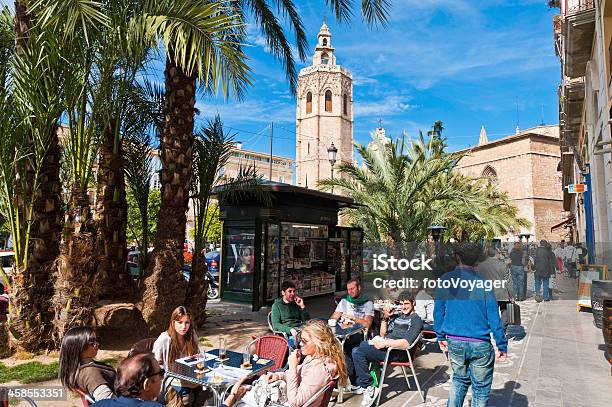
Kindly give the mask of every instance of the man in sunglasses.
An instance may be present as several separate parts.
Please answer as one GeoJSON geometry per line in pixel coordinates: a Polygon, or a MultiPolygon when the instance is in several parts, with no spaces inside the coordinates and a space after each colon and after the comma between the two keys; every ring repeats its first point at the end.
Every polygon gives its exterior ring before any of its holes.
{"type": "Polygon", "coordinates": [[[142,353],[132,357],[124,359],[119,365],[115,382],[115,391],[117,398],[98,401],[92,406],[99,407],[158,407],[163,405],[155,402],[160,392],[165,372],[160,366],[152,353],[142,353]]]}

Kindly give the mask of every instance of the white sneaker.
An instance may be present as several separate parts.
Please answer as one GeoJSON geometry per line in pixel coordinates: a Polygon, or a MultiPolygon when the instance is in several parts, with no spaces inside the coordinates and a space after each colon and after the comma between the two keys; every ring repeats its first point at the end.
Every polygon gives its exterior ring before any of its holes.
{"type": "Polygon", "coordinates": [[[346,393],[358,394],[359,395],[364,393],[365,389],[359,386],[349,384],[342,390],[346,393]]]}
{"type": "Polygon", "coordinates": [[[369,386],[368,388],[364,389],[362,403],[361,401],[361,406],[364,407],[368,407],[372,406],[375,402],[378,396],[380,389],[377,387],[369,386]]]}

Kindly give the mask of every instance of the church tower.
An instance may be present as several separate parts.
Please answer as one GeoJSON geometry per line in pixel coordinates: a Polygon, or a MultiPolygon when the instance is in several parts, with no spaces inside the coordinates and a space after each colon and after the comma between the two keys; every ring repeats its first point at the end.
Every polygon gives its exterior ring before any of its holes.
{"type": "MultiPolygon", "coordinates": [[[[301,70],[299,74],[297,93],[296,132],[296,185],[316,189],[319,181],[331,177],[331,165],[328,159],[328,149],[332,144],[338,149],[334,169],[341,163],[352,163],[353,157],[353,86],[351,73],[346,69],[336,64],[336,58],[331,41],[331,35],[325,21],[319,31],[312,65],[301,70]]],[[[335,170],[334,177],[340,175],[335,170]]]]}

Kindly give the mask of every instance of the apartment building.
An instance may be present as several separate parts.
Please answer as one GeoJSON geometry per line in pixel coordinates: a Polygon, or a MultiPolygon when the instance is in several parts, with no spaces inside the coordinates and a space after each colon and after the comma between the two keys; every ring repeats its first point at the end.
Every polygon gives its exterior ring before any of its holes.
{"type": "Polygon", "coordinates": [[[562,183],[563,187],[563,207],[568,213],[566,221],[574,239],[589,244],[590,261],[602,262],[612,258],[607,248],[612,240],[612,185],[611,162],[612,158],[611,113],[612,102],[609,98],[612,94],[611,85],[612,33],[612,0],[559,0],[560,13],[553,19],[555,49],[561,63],[560,85],[558,89],[562,183]],[[584,193],[571,193],[567,187],[572,184],[586,184],[588,191],[584,193]]]}

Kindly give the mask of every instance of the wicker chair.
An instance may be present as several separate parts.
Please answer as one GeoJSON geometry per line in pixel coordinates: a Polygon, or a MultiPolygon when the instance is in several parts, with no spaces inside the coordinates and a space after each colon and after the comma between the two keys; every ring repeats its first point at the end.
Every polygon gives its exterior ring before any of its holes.
{"type": "Polygon", "coordinates": [[[267,317],[267,321],[269,329],[273,334],[282,336],[287,339],[288,337],[289,336],[285,333],[280,331],[275,331],[272,324],[272,312],[269,312],[267,317]]]}

